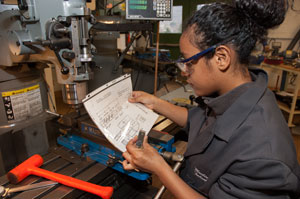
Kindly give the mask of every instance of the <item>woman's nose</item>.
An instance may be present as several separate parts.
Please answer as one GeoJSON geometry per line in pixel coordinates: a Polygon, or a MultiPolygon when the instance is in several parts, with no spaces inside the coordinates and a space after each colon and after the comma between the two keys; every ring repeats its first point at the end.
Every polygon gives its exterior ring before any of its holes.
{"type": "Polygon", "coordinates": [[[184,71],[181,71],[181,75],[186,77],[189,76],[189,73],[184,71]]]}

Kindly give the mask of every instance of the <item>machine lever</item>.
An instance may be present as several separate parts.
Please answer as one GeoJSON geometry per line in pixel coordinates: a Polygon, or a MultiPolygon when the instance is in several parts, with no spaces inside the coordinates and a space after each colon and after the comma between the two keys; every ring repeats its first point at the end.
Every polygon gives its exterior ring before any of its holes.
{"type": "Polygon", "coordinates": [[[26,1],[24,0],[18,0],[17,3],[18,1],[18,6],[20,10],[28,10],[28,5],[26,1]]]}
{"type": "MultiPolygon", "coordinates": [[[[184,159],[183,155],[175,153],[165,151],[161,153],[162,157],[167,160],[171,160],[176,162],[173,168],[173,171],[176,173],[178,171],[182,164],[184,160],[184,159]]],[[[162,195],[166,189],[166,188],[163,184],[155,196],[154,199],[160,199],[162,195]]]]}
{"type": "Polygon", "coordinates": [[[46,109],[45,111],[50,114],[57,117],[62,117],[62,115],[58,113],[50,111],[51,110],[46,109]]]}
{"type": "Polygon", "coordinates": [[[69,68],[65,66],[58,52],[59,51],[54,51],[57,58],[61,66],[61,72],[63,75],[67,75],[69,72],[69,68]]]}
{"type": "MultiPolygon", "coordinates": [[[[115,165],[116,163],[120,163],[122,166],[122,160],[119,158],[115,156],[109,154],[108,157],[109,158],[107,162],[106,161],[107,166],[111,167],[115,165]]],[[[137,172],[140,172],[140,170],[135,168],[134,170],[137,172]]]]}

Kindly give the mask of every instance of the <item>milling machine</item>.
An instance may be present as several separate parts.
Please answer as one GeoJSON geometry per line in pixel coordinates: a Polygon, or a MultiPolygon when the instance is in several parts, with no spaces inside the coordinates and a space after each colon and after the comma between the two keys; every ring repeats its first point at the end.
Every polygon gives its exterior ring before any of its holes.
{"type": "Polygon", "coordinates": [[[0,124],[1,142],[10,144],[1,144],[1,150],[2,172],[18,162],[35,153],[39,153],[43,154],[47,152],[49,146],[47,138],[45,122],[49,116],[44,111],[48,108],[47,97],[47,86],[39,70],[48,67],[55,67],[57,82],[62,85],[63,97],[65,103],[71,105],[75,108],[79,108],[81,101],[87,93],[87,81],[92,79],[93,74],[90,67],[92,61],[91,44],[88,31],[94,19],[84,0],[76,0],[68,1],[56,0],[52,1],[42,0],[19,0],[17,5],[11,5],[1,4],[0,23],[1,28],[0,33],[0,38],[1,44],[0,49],[1,55],[0,64],[1,68],[0,72],[1,78],[1,108],[1,116],[0,124]]]}
{"type": "MultiPolygon", "coordinates": [[[[82,157],[64,147],[55,147],[49,151],[51,139],[57,137],[57,131],[54,136],[49,130],[57,127],[52,124],[53,115],[49,115],[45,110],[54,105],[53,98],[49,93],[49,87],[42,72],[44,68],[53,68],[56,74],[54,78],[62,87],[63,101],[75,110],[72,114],[58,115],[63,121],[61,128],[67,131],[63,133],[78,132],[81,136],[84,129],[98,131],[82,111],[82,100],[88,92],[119,76],[122,72],[121,64],[123,57],[118,55],[117,46],[117,39],[121,33],[135,31],[151,32],[154,24],[149,21],[131,21],[136,18],[151,20],[150,16],[143,18],[137,11],[128,16],[130,22],[115,16],[99,16],[95,17],[91,14],[91,10],[87,8],[85,0],[18,0],[16,5],[0,3],[0,10],[0,91],[1,95],[0,106],[0,171],[1,175],[29,157],[36,153],[44,155],[46,160],[45,167],[50,170],[59,171],[68,175],[80,175],[80,173],[88,173],[83,175],[84,180],[89,180],[104,184],[128,184],[126,180],[105,167],[99,166],[95,160],[81,161],[82,157]]],[[[56,193],[60,187],[47,197],[58,198],[69,197],[75,193],[73,189],[64,192],[63,196],[56,193]]],[[[171,17],[164,15],[159,16],[154,13],[157,20],[171,17]]],[[[135,36],[123,52],[124,55],[137,36],[135,36]]],[[[7,184],[7,180],[0,178],[0,184],[7,184]]],[[[39,180],[33,177],[29,179],[30,183],[39,180]]],[[[175,131],[176,127],[171,125],[166,127],[175,131]]],[[[124,198],[120,191],[116,197],[124,198]]],[[[22,198],[31,198],[25,194],[22,198]]],[[[173,1],[167,0],[170,5],[173,1]]],[[[49,187],[47,193],[53,188],[49,187]]],[[[40,195],[46,195],[42,191],[40,195]]],[[[127,190],[132,192],[132,188],[127,190]]],[[[160,125],[161,121],[156,125],[160,125]]],[[[145,192],[149,192],[148,188],[145,192]]]]}

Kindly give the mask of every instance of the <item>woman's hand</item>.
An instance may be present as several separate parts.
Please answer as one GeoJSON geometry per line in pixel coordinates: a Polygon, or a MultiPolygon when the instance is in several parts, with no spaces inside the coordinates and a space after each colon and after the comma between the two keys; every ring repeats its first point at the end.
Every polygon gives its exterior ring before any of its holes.
{"type": "Polygon", "coordinates": [[[160,180],[166,187],[176,198],[187,199],[203,199],[205,198],[193,189],[182,180],[172,169],[167,163],[152,146],[148,144],[146,135],[143,144],[143,148],[136,148],[135,144],[137,140],[137,136],[128,142],[126,147],[127,151],[122,154],[125,159],[123,162],[123,166],[125,170],[141,169],[141,170],[152,173],[158,176],[160,180]]]}
{"type": "Polygon", "coordinates": [[[134,103],[141,103],[143,104],[150,109],[153,110],[155,109],[155,105],[159,99],[160,98],[155,97],[155,96],[142,91],[133,91],[132,94],[131,98],[128,99],[129,102],[134,103]]]}
{"type": "Polygon", "coordinates": [[[137,140],[137,136],[128,142],[128,143],[126,147],[127,151],[123,153],[123,157],[126,159],[123,161],[123,166],[125,170],[141,169],[142,170],[151,173],[157,174],[157,173],[164,165],[168,167],[170,166],[165,162],[165,161],[159,154],[156,149],[155,149],[147,142],[148,138],[146,135],[143,142],[143,147],[141,148],[137,148],[135,144],[137,140]]]}
{"type": "Polygon", "coordinates": [[[141,103],[143,104],[150,109],[166,117],[174,122],[180,126],[184,127],[186,124],[188,116],[188,112],[186,108],[174,105],[165,100],[163,100],[155,96],[142,91],[134,91],[128,101],[132,103],[141,103]]]}

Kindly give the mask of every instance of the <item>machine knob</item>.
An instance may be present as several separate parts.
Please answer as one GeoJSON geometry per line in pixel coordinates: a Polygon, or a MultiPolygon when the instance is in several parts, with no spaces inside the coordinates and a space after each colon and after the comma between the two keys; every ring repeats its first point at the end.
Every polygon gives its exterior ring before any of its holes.
{"type": "Polygon", "coordinates": [[[69,72],[69,68],[68,67],[64,67],[61,69],[61,73],[64,75],[68,74],[69,72]]]}
{"type": "Polygon", "coordinates": [[[64,59],[71,60],[75,58],[75,53],[73,52],[64,51],[62,54],[62,56],[64,59]]]}
{"type": "Polygon", "coordinates": [[[83,143],[81,146],[81,153],[83,154],[89,151],[90,149],[88,144],[87,143],[83,143]]]}

